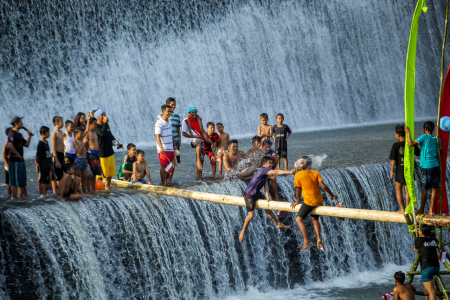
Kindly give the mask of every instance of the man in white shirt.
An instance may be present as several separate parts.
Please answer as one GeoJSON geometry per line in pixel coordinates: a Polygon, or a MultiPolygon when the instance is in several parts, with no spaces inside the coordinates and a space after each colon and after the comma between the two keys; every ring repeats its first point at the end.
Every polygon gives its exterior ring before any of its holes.
{"type": "Polygon", "coordinates": [[[168,105],[163,105],[161,108],[163,113],[162,117],[158,119],[155,125],[155,132],[157,145],[157,149],[161,167],[160,170],[161,182],[164,187],[167,182],[168,177],[173,175],[173,167],[169,174],[165,170],[168,165],[174,160],[174,152],[177,148],[174,142],[174,139],[172,133],[172,124],[169,118],[171,111],[171,107],[168,105]]]}

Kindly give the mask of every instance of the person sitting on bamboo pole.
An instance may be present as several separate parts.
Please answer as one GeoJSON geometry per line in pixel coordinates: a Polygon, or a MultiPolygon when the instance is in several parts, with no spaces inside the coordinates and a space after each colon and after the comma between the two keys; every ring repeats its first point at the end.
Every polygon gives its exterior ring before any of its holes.
{"type": "MultiPolygon", "coordinates": [[[[259,199],[264,199],[260,192],[261,189],[264,185],[265,191],[265,198],[270,202],[268,179],[269,176],[285,175],[290,174],[294,174],[295,170],[288,171],[276,170],[272,170],[273,164],[273,160],[269,157],[262,157],[262,166],[253,176],[248,185],[245,191],[245,197],[244,197],[248,214],[244,222],[242,230],[239,236],[239,241],[243,242],[247,227],[254,216],[254,211],[256,207],[256,201],[259,199]]],[[[270,219],[276,224],[277,228],[289,228],[289,226],[281,223],[277,218],[273,211],[269,210],[265,210],[270,219]]]]}
{"type": "Polygon", "coordinates": [[[397,286],[393,289],[393,293],[396,300],[414,300],[415,298],[414,293],[416,290],[414,286],[407,282],[405,285],[405,275],[403,272],[399,271],[394,274],[394,281],[396,285],[397,286]]]}
{"type": "MultiPolygon", "coordinates": [[[[333,194],[327,185],[323,181],[319,172],[311,169],[312,167],[312,160],[309,156],[304,156],[295,162],[294,169],[298,171],[295,176],[294,185],[296,188],[296,197],[297,201],[291,204],[291,208],[295,208],[300,202],[303,193],[303,202],[297,214],[296,222],[304,238],[304,244],[300,251],[306,250],[311,244],[309,240],[306,227],[303,221],[311,212],[315,208],[323,205],[323,199],[320,187],[328,193],[332,197],[334,201],[337,201],[337,195],[333,194]]],[[[317,215],[311,214],[312,220],[317,237],[317,247],[324,250],[320,235],[320,229],[319,216],[317,215]]]]}
{"type": "Polygon", "coordinates": [[[419,237],[415,237],[415,243],[414,252],[418,253],[421,267],[421,275],[425,290],[428,292],[428,296],[430,300],[436,300],[437,298],[435,290],[435,283],[434,276],[438,275],[440,270],[440,266],[436,248],[437,244],[436,241],[436,237],[432,234],[431,230],[431,226],[422,223],[419,229],[419,237]]]}

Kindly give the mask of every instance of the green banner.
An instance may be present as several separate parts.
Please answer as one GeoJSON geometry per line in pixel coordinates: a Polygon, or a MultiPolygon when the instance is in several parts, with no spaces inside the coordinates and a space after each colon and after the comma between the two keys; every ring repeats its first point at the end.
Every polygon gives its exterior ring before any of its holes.
{"type": "MultiPolygon", "coordinates": [[[[405,99],[405,123],[410,129],[411,135],[411,139],[414,140],[414,106],[415,84],[415,70],[416,50],[418,27],[420,16],[422,11],[427,12],[426,0],[418,0],[415,10],[412,22],[407,53],[405,77],[405,91],[404,95],[405,99]]],[[[404,164],[404,174],[410,197],[410,202],[406,210],[411,215],[416,207],[417,201],[415,194],[414,173],[414,147],[409,147],[407,142],[405,143],[404,164]]]]}

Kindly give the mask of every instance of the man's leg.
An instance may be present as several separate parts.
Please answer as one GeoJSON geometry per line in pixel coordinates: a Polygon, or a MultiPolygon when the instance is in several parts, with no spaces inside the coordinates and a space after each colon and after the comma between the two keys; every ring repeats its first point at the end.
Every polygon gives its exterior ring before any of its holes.
{"type": "Polygon", "coordinates": [[[285,170],[288,170],[288,159],[287,158],[288,157],[284,158],[285,170]]]}
{"type": "Polygon", "coordinates": [[[74,192],[70,196],[71,199],[74,200],[80,200],[83,198],[82,195],[78,194],[79,189],[81,182],[81,181],[80,177],[75,176],[75,177],[72,181],[71,187],[74,192]]]}
{"type": "Polygon", "coordinates": [[[433,209],[434,205],[436,202],[437,194],[437,190],[436,188],[432,188],[431,191],[431,203],[429,213],[429,215],[433,215],[433,209]]]}
{"type": "Polygon", "coordinates": [[[202,170],[201,153],[202,147],[203,146],[199,145],[197,146],[196,147],[197,166],[197,170],[202,170]]]}
{"type": "Polygon", "coordinates": [[[247,216],[244,222],[244,223],[243,227],[239,236],[239,240],[241,243],[243,242],[247,227],[248,227],[249,223],[252,219],[254,215],[254,211],[249,211],[247,216]]]}
{"type": "Polygon", "coordinates": [[[422,190],[421,197],[421,204],[419,210],[416,210],[416,214],[424,214],[425,203],[427,198],[427,192],[426,190],[422,190]]]}
{"type": "Polygon", "coordinates": [[[396,212],[398,213],[404,213],[403,198],[402,190],[403,184],[398,182],[395,182],[396,186],[396,196],[398,204],[400,208],[401,209],[396,212]]]}
{"type": "Polygon", "coordinates": [[[222,175],[222,160],[218,161],[218,166],[219,174],[222,175]]]}
{"type": "Polygon", "coordinates": [[[18,188],[19,194],[19,198],[24,198],[24,197],[28,198],[27,189],[25,185],[24,187],[20,187],[18,188]]]}
{"type": "Polygon", "coordinates": [[[409,205],[410,199],[410,198],[407,186],[406,187],[406,183],[404,186],[405,192],[405,208],[409,205]]]}
{"type": "Polygon", "coordinates": [[[289,225],[286,225],[281,223],[273,212],[272,210],[265,210],[270,219],[276,224],[277,228],[289,228],[289,225]]]}
{"type": "Polygon", "coordinates": [[[107,177],[106,180],[105,189],[107,192],[110,188],[112,177],[107,177]]]}
{"type": "Polygon", "coordinates": [[[280,159],[278,159],[277,163],[277,167],[280,171],[280,163],[281,165],[280,159]]]}
{"type": "Polygon", "coordinates": [[[311,216],[315,232],[316,232],[317,240],[317,247],[319,248],[323,247],[322,246],[320,231],[320,227],[319,218],[315,216],[311,216]]]}
{"type": "Polygon", "coordinates": [[[428,292],[428,296],[430,300],[437,300],[436,293],[435,294],[435,289],[434,276],[433,279],[427,282],[423,282],[425,290],[428,292]]]}
{"type": "Polygon", "coordinates": [[[166,176],[165,167],[163,166],[160,167],[160,173],[161,183],[164,187],[166,184],[166,176]]]}
{"type": "Polygon", "coordinates": [[[296,220],[295,220],[301,232],[304,239],[304,244],[301,250],[299,251],[303,251],[306,250],[310,245],[311,247],[311,243],[309,240],[307,230],[305,224],[303,223],[303,219],[298,216],[297,215],[296,220]]]}
{"type": "Polygon", "coordinates": [[[17,199],[18,198],[17,191],[18,193],[18,189],[17,186],[11,186],[11,194],[13,198],[13,199],[17,199]]]}
{"type": "Polygon", "coordinates": [[[276,178],[276,176],[269,176],[268,179],[271,180],[272,187],[274,198],[273,196],[274,200],[275,201],[280,201],[278,197],[278,188],[276,178]]]}
{"type": "Polygon", "coordinates": [[[217,176],[216,175],[216,163],[212,165],[211,164],[212,167],[212,169],[213,177],[217,176]]]}
{"type": "Polygon", "coordinates": [[[12,194],[11,187],[10,185],[7,185],[7,189],[8,197],[11,197],[12,194]]]}
{"type": "Polygon", "coordinates": [[[172,181],[172,178],[175,170],[175,166],[170,174],[169,172],[167,175],[167,177],[166,182],[169,183],[173,182],[172,181]]]}

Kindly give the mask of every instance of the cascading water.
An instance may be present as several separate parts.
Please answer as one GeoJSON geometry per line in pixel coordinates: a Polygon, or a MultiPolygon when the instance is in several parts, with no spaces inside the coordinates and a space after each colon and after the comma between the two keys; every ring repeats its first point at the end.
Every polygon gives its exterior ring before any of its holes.
{"type": "MultiPolygon", "coordinates": [[[[375,271],[388,264],[404,265],[412,262],[414,256],[412,239],[405,225],[349,219],[342,221],[336,218],[321,217],[323,242],[326,246],[326,253],[321,252],[314,247],[303,253],[297,252],[303,241],[294,220],[295,214],[285,213],[281,220],[291,225],[291,230],[278,230],[264,212],[258,211],[250,225],[244,242],[240,245],[238,236],[246,214],[245,208],[156,195],[151,193],[124,192],[119,194],[74,202],[47,202],[27,207],[19,203],[0,213],[0,299],[214,299],[243,293],[251,287],[262,292],[325,281],[354,272],[375,271]]],[[[389,178],[389,164],[370,164],[357,167],[321,169],[323,179],[348,207],[393,211],[397,209],[393,183],[389,178]]],[[[221,183],[196,185],[192,189],[219,194],[242,195],[245,185],[243,181],[225,181],[221,183]]],[[[292,201],[295,195],[292,176],[278,178],[281,199],[292,201]]],[[[306,223],[313,242],[316,242],[309,217],[306,223]]],[[[325,204],[332,205],[331,199],[326,195],[325,204]]]]}
{"type": "MultiPolygon", "coordinates": [[[[3,1],[0,5],[0,118],[7,121],[14,115],[25,116],[25,124],[36,133],[41,125],[50,126],[54,114],[72,119],[79,110],[85,112],[102,107],[110,115],[114,134],[122,143],[135,142],[154,143],[152,128],[161,105],[169,95],[179,99],[178,113],[184,116],[189,105],[197,104],[201,116],[208,121],[222,122],[233,136],[253,133],[256,129],[261,111],[268,112],[272,124],[276,113],[284,112],[286,123],[295,130],[324,127],[341,125],[390,121],[402,118],[405,57],[414,5],[413,1],[398,2],[365,0],[301,1],[236,0],[218,1],[135,1],[125,0],[103,1],[3,1]]],[[[439,61],[446,3],[430,0],[428,13],[422,16],[419,31],[417,64],[416,115],[420,117],[436,115],[439,80],[439,61]]]]}

